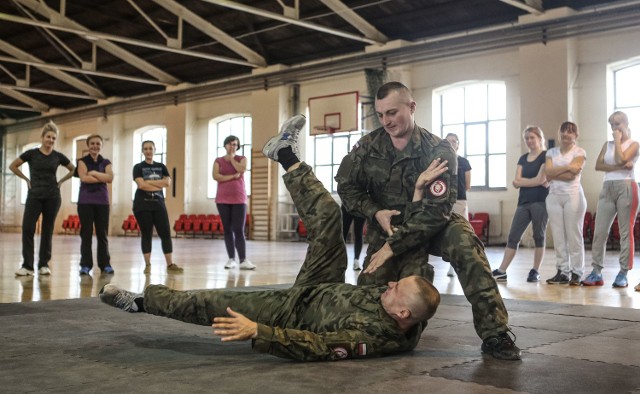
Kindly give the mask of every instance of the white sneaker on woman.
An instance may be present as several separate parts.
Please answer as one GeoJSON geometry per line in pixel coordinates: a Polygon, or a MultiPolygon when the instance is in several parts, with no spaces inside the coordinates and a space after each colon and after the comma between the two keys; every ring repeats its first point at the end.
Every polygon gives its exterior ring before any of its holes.
{"type": "Polygon", "coordinates": [[[249,261],[249,260],[246,259],[239,263],[239,269],[244,270],[252,270],[256,269],[256,266],[249,261]]]}
{"type": "Polygon", "coordinates": [[[236,263],[235,259],[229,259],[225,265],[224,268],[226,269],[230,269],[235,267],[236,263]]]}

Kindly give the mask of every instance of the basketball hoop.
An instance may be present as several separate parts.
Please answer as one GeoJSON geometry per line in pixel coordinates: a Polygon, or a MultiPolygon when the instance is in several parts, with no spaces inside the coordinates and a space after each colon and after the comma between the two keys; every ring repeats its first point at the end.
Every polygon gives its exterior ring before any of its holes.
{"type": "Polygon", "coordinates": [[[335,128],[329,126],[319,125],[313,127],[313,131],[312,135],[314,135],[333,134],[336,130],[335,128]]]}

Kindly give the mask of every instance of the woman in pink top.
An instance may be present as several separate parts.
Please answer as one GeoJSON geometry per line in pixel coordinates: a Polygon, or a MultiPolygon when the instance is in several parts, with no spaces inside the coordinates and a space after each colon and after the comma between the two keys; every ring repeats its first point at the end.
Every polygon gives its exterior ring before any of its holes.
{"type": "Polygon", "coordinates": [[[252,270],[256,268],[246,257],[246,243],[244,234],[246,217],[246,193],[243,175],[247,166],[247,160],[245,156],[235,155],[241,143],[238,138],[232,135],[224,139],[224,146],[227,154],[215,160],[212,172],[213,179],[218,182],[216,198],[216,203],[224,229],[225,244],[229,259],[225,266],[226,270],[235,267],[235,251],[237,250],[240,262],[239,269],[252,270]]]}

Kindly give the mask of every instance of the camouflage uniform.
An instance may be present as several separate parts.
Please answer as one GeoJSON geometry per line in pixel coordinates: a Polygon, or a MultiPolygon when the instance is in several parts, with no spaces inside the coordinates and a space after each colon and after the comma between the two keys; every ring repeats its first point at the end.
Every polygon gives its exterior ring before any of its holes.
{"type": "Polygon", "coordinates": [[[163,286],[149,286],[144,291],[144,308],[149,313],[202,325],[210,325],[214,316],[226,316],[227,306],[258,323],[258,337],[252,341],[253,348],[258,351],[282,357],[308,361],[379,356],[413,349],[417,344],[425,324],[418,324],[406,333],[401,331],[394,320],[386,313],[381,304],[380,296],[388,287],[375,285],[358,287],[343,282],[347,263],[347,256],[342,234],[340,208],[314,175],[310,167],[303,163],[300,168],[284,176],[285,183],[308,231],[309,248],[304,262],[292,289],[251,292],[242,292],[221,290],[175,291],[163,286]]]}
{"type": "Polygon", "coordinates": [[[372,255],[387,242],[395,255],[373,274],[360,274],[358,284],[382,284],[416,274],[433,281],[433,267],[427,262],[428,254],[440,256],[454,267],[464,292],[472,307],[475,330],[482,340],[507,331],[508,315],[494,279],[482,244],[467,221],[461,216],[451,212],[457,197],[457,163],[456,154],[446,140],[442,139],[415,125],[411,139],[403,151],[396,151],[384,128],[380,128],[361,138],[342,162],[337,174],[338,190],[342,203],[351,214],[364,216],[368,220],[367,241],[369,245],[363,268],[368,266],[372,255]],[[436,157],[448,161],[448,170],[429,186],[422,201],[412,202],[416,180],[436,157]],[[392,227],[398,228],[390,238],[382,229],[375,218],[375,213],[381,209],[398,210],[401,214],[392,218],[392,227]]]}

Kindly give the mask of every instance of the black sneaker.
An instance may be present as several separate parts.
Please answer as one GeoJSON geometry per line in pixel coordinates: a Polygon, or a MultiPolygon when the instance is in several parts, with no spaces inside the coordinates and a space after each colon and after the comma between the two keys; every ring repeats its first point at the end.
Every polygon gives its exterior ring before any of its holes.
{"type": "Polygon", "coordinates": [[[507,276],[506,272],[503,272],[498,269],[495,269],[492,273],[493,276],[497,283],[498,282],[507,282],[507,276]]]}
{"type": "Polygon", "coordinates": [[[579,274],[572,273],[571,276],[571,278],[569,282],[569,286],[580,286],[581,284],[581,276],[577,275],[579,274]]]}
{"type": "Polygon", "coordinates": [[[107,284],[100,290],[99,297],[102,302],[125,311],[134,313],[139,311],[138,307],[135,301],[138,298],[142,298],[142,294],[133,293],[119,288],[112,284],[107,284]]]}
{"type": "Polygon", "coordinates": [[[549,284],[567,284],[570,282],[569,278],[565,275],[559,270],[558,270],[556,275],[555,276],[545,281],[549,284]]]}
{"type": "Polygon", "coordinates": [[[536,270],[532,268],[529,273],[527,278],[527,282],[539,282],[540,280],[540,276],[537,270],[536,270]]]}
{"type": "Polygon", "coordinates": [[[514,341],[509,334],[509,331],[496,336],[489,337],[483,341],[481,348],[482,352],[490,355],[497,359],[506,360],[521,360],[521,350],[516,346],[514,341]]]}

